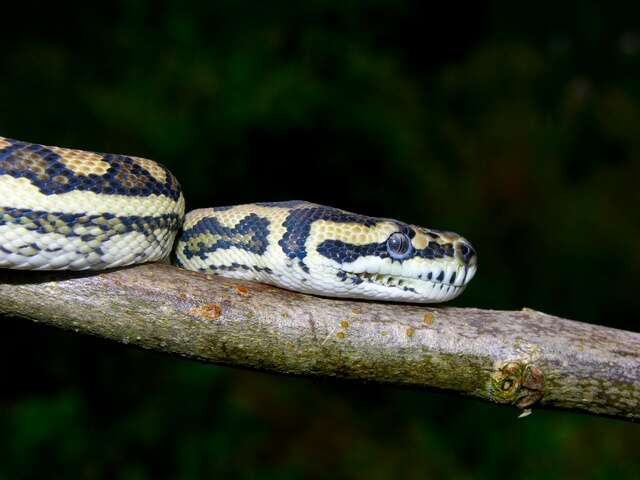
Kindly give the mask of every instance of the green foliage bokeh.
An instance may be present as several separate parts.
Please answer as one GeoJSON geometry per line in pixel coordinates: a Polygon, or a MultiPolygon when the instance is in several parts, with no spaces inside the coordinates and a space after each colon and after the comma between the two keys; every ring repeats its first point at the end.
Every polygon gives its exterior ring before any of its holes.
{"type": "MultiPolygon", "coordinates": [[[[189,207],[298,198],[463,233],[479,251],[480,273],[456,305],[512,309],[525,306],[576,319],[637,331],[640,299],[635,290],[640,273],[638,194],[640,168],[640,32],[633,23],[640,11],[634,4],[604,7],[592,2],[541,3],[534,12],[499,0],[471,8],[434,6],[408,0],[273,2],[196,2],[123,0],[96,5],[23,4],[0,31],[3,59],[0,93],[0,134],[41,143],[139,155],[163,161],[182,181],[189,207]]],[[[507,474],[516,478],[632,478],[640,472],[639,428],[620,422],[565,413],[536,411],[529,419],[517,420],[515,410],[429,393],[354,384],[331,384],[207,366],[6,319],[9,330],[2,356],[5,372],[0,419],[0,478],[341,478],[495,478],[507,474]]]]}

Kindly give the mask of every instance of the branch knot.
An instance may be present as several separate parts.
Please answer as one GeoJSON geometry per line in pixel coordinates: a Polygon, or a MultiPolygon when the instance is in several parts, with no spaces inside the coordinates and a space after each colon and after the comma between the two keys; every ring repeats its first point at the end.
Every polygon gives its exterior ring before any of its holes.
{"type": "Polygon", "coordinates": [[[490,398],[498,403],[503,403],[512,404],[522,409],[528,408],[534,404],[542,398],[544,393],[544,376],[542,372],[538,367],[523,362],[513,361],[498,367],[491,376],[490,384],[489,388],[490,398]]]}

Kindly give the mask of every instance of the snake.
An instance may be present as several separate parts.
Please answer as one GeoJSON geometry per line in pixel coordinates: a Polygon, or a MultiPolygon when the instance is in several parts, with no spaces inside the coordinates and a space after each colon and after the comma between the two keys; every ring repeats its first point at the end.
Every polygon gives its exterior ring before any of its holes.
{"type": "Polygon", "coordinates": [[[160,163],[141,157],[50,146],[0,137],[0,268],[26,270],[103,270],[150,262],[170,262],[178,267],[201,273],[264,283],[307,294],[329,297],[420,303],[436,303],[450,300],[461,294],[477,270],[477,254],[470,242],[454,232],[423,227],[387,218],[372,217],[300,200],[256,203],[195,209],[185,214],[185,200],[180,184],[174,175],[160,163]]]}

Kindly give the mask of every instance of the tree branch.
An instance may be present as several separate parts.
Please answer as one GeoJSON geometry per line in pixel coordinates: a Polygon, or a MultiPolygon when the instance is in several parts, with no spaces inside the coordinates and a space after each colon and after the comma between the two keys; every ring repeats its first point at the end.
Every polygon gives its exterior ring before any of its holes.
{"type": "Polygon", "coordinates": [[[531,310],[501,311],[333,300],[294,293],[264,285],[207,276],[160,264],[151,264],[94,274],[0,271],[0,313],[27,318],[35,321],[209,362],[289,374],[355,379],[422,388],[443,389],[526,409],[535,406],[576,410],[640,422],[640,334],[567,320],[531,310]]]}

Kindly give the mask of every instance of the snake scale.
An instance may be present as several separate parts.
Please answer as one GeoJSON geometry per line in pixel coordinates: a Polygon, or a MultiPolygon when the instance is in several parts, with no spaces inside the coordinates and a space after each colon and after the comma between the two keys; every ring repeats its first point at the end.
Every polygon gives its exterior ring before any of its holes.
{"type": "Polygon", "coordinates": [[[476,272],[476,253],[469,242],[455,233],[415,226],[391,219],[369,217],[303,201],[270,202],[193,210],[185,215],[185,203],[179,182],[165,167],[151,160],[128,155],[108,154],[42,145],[0,137],[0,267],[31,270],[99,270],[172,258],[176,266],[195,271],[266,283],[301,292],[325,296],[427,303],[448,301],[460,294],[476,272]]]}

